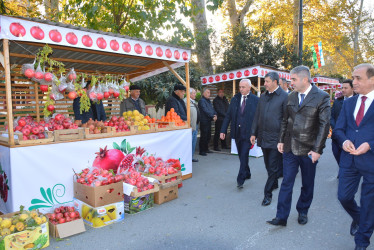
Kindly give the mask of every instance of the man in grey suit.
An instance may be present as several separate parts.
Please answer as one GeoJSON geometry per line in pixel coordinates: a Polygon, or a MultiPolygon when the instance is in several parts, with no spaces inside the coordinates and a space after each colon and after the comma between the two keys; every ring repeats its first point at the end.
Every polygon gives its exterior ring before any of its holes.
{"type": "Polygon", "coordinates": [[[130,111],[138,110],[140,114],[146,115],[145,106],[145,102],[140,97],[139,99],[140,93],[140,87],[137,85],[131,85],[130,88],[130,97],[129,97],[122,101],[122,102],[120,105],[120,114],[122,117],[123,113],[123,112],[130,111]]]}

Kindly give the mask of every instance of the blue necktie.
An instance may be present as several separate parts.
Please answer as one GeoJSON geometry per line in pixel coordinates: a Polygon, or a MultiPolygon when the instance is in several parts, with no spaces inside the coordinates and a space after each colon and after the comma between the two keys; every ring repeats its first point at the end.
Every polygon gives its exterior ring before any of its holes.
{"type": "Polygon", "coordinates": [[[305,94],[300,94],[300,100],[301,98],[299,105],[300,108],[304,100],[305,94]]]}

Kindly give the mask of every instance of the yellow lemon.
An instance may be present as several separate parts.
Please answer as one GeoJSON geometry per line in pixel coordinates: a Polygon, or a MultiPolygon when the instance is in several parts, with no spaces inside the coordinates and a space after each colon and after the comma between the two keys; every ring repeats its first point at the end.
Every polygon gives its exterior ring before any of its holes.
{"type": "Polygon", "coordinates": [[[39,217],[35,217],[34,219],[37,224],[40,225],[42,224],[42,219],[39,217]]]}
{"type": "Polygon", "coordinates": [[[134,110],[133,113],[135,116],[139,115],[140,114],[138,110],[134,110]]]}
{"type": "Polygon", "coordinates": [[[1,230],[1,236],[6,236],[11,234],[11,232],[9,228],[5,228],[1,230]]]}
{"type": "Polygon", "coordinates": [[[15,226],[18,232],[19,231],[20,232],[24,230],[25,227],[23,223],[22,222],[18,222],[15,226]]]}
{"type": "Polygon", "coordinates": [[[19,216],[19,220],[22,221],[26,221],[24,220],[28,219],[29,216],[26,214],[22,214],[19,216]]]}
{"type": "Polygon", "coordinates": [[[5,228],[9,228],[12,224],[12,223],[11,219],[5,219],[1,222],[0,226],[2,226],[0,227],[4,229],[5,228]]]}
{"type": "Polygon", "coordinates": [[[38,213],[35,211],[31,211],[30,215],[33,219],[34,218],[38,216],[38,213]]]}

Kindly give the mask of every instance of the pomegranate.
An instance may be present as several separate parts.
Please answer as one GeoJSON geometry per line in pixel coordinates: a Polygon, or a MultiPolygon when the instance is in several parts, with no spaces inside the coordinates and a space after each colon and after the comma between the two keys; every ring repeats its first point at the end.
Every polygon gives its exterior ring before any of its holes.
{"type": "Polygon", "coordinates": [[[31,79],[33,76],[34,78],[35,72],[33,69],[29,68],[30,69],[26,69],[24,75],[25,73],[25,76],[31,79]]]}
{"type": "Polygon", "coordinates": [[[94,162],[93,163],[93,167],[98,167],[107,170],[113,169],[112,170],[116,171],[119,165],[124,158],[125,157],[121,150],[115,149],[108,150],[107,146],[103,149],[100,148],[100,152],[96,152],[97,156],[94,162]]]}

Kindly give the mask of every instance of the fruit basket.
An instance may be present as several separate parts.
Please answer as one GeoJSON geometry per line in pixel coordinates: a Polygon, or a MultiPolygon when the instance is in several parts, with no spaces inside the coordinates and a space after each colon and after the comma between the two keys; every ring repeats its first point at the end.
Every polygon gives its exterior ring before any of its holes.
{"type": "MultiPolygon", "coordinates": [[[[45,131],[45,133],[46,135],[44,139],[39,139],[31,140],[33,139],[24,140],[23,138],[23,134],[20,132],[16,132],[14,133],[15,137],[15,144],[18,145],[29,145],[42,144],[47,143],[55,141],[54,140],[53,132],[49,131],[45,131]]],[[[2,141],[8,143],[9,143],[8,132],[5,131],[1,131],[0,141],[2,141]]]]}
{"type": "Polygon", "coordinates": [[[69,129],[55,130],[54,133],[54,141],[56,142],[73,140],[84,139],[84,130],[83,128],[80,128],[76,129],[69,129]]]}

